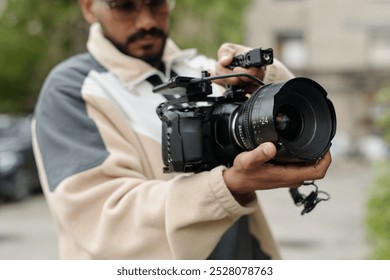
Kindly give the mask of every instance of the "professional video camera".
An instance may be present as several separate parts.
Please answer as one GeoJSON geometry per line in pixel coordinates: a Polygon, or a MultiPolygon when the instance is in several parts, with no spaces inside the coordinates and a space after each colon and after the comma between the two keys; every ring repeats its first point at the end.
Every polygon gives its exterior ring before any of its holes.
{"type": "MultiPolygon", "coordinates": [[[[261,80],[245,73],[228,75],[210,76],[208,72],[202,72],[201,78],[178,76],[173,78],[168,82],[154,88],[154,92],[158,92],[169,95],[180,94],[181,97],[160,104],[156,111],[162,122],[162,151],[164,166],[164,172],[199,172],[211,169],[219,165],[231,166],[235,158],[240,152],[253,150],[263,142],[272,142],[277,146],[278,150],[276,157],[271,161],[276,164],[303,164],[310,163],[315,164],[329,149],[336,130],[336,114],[332,103],[327,97],[327,92],[317,83],[311,79],[300,77],[278,83],[265,85],[261,80]],[[244,88],[229,86],[224,95],[214,97],[211,81],[236,76],[244,76],[257,82],[260,87],[249,96],[244,88]]],[[[273,49],[264,49],[259,48],[235,57],[230,67],[260,67],[273,63],[273,49]]],[[[292,194],[296,203],[307,203],[301,195],[292,189],[292,194]]],[[[320,199],[316,196],[311,205],[305,206],[306,212],[310,211],[320,199]]]]}

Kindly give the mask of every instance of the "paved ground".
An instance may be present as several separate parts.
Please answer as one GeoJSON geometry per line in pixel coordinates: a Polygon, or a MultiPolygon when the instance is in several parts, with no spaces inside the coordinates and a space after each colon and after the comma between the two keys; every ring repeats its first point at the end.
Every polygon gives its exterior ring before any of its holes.
{"type": "Polygon", "coordinates": [[[56,259],[57,255],[55,229],[50,216],[48,212],[46,203],[42,195],[35,195],[30,198],[22,202],[16,203],[9,203],[0,205],[0,259],[56,259]]]}
{"type": "MultiPolygon", "coordinates": [[[[369,249],[365,238],[364,223],[364,206],[367,196],[367,192],[371,184],[373,173],[368,163],[349,160],[335,160],[329,171],[327,178],[318,182],[319,188],[329,192],[332,197],[330,201],[320,203],[314,211],[304,216],[299,215],[301,209],[295,206],[286,190],[267,191],[261,194],[261,200],[271,223],[276,238],[280,245],[283,257],[287,259],[331,259],[365,259],[369,249]]],[[[55,230],[42,195],[36,195],[20,203],[0,203],[0,259],[56,259],[57,254],[55,230]]]]}
{"type": "Polygon", "coordinates": [[[372,168],[368,163],[346,160],[334,160],[326,178],[317,182],[320,190],[326,191],[332,196],[329,201],[319,203],[313,211],[303,216],[300,215],[301,208],[294,205],[287,191],[281,190],[265,192],[262,196],[263,205],[271,224],[275,236],[281,247],[283,258],[288,259],[315,259],[328,260],[349,259],[354,260],[367,258],[369,251],[369,247],[366,239],[364,222],[365,208],[369,190],[374,176],[372,168]]]}

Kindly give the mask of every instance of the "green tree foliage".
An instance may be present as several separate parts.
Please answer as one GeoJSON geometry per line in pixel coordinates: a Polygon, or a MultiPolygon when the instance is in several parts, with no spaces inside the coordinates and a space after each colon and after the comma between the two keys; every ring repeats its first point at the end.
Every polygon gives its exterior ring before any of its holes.
{"type": "MultiPolygon", "coordinates": [[[[370,193],[367,208],[367,224],[370,241],[372,242],[373,247],[373,251],[370,257],[374,259],[390,259],[390,171],[390,161],[381,161],[376,166],[376,176],[375,183],[370,193]]],[[[381,116],[378,120],[379,127],[383,130],[384,138],[390,146],[390,113],[388,109],[390,105],[390,87],[384,87],[378,92],[377,99],[381,113],[381,116]]]]}
{"type": "Polygon", "coordinates": [[[0,86],[1,94],[0,113],[26,113],[31,112],[34,106],[37,94],[45,76],[53,65],[80,48],[77,37],[85,28],[85,23],[81,18],[77,3],[73,0],[58,0],[54,1],[40,0],[0,0],[4,5],[0,15],[0,86]]]}
{"type": "MultiPolygon", "coordinates": [[[[41,0],[0,0],[0,91],[1,96],[0,113],[24,113],[32,111],[40,88],[44,79],[51,68],[66,57],[84,50],[87,32],[87,26],[81,15],[77,0],[57,0],[53,1],[41,0]]],[[[241,43],[243,36],[243,12],[250,0],[221,0],[217,1],[201,0],[177,0],[176,6],[173,12],[171,26],[171,35],[181,48],[196,47],[202,53],[215,57],[216,51],[221,43],[227,41],[241,43]]]]}
{"type": "Polygon", "coordinates": [[[225,42],[243,43],[244,37],[244,22],[245,12],[251,0],[220,0],[216,1],[204,0],[176,0],[176,6],[172,18],[172,35],[182,48],[192,48],[195,46],[199,52],[212,57],[216,57],[216,53],[220,45],[225,42]]]}

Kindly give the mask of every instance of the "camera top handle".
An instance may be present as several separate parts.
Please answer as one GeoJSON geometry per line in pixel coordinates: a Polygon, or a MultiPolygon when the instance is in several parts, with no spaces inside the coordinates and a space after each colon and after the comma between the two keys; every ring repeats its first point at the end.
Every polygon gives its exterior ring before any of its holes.
{"type": "Polygon", "coordinates": [[[272,48],[264,49],[260,48],[256,48],[249,51],[243,54],[238,55],[234,57],[232,62],[229,66],[229,68],[240,67],[246,68],[255,67],[259,67],[272,64],[273,62],[273,50],[272,48]]]}
{"type": "MultiPolygon", "coordinates": [[[[170,95],[178,94],[183,95],[183,89],[186,90],[185,94],[190,98],[193,96],[206,96],[212,94],[211,81],[219,79],[223,79],[242,76],[250,79],[261,85],[265,85],[263,81],[251,75],[244,73],[238,73],[223,75],[219,75],[210,77],[210,74],[206,71],[202,71],[202,75],[201,78],[188,77],[184,76],[177,76],[172,78],[166,83],[154,87],[153,92],[158,93],[169,91],[170,95]]],[[[250,68],[251,67],[260,67],[272,64],[273,62],[273,49],[271,48],[265,49],[257,48],[249,51],[243,54],[240,54],[234,57],[228,68],[232,69],[236,67],[250,68]]]]}

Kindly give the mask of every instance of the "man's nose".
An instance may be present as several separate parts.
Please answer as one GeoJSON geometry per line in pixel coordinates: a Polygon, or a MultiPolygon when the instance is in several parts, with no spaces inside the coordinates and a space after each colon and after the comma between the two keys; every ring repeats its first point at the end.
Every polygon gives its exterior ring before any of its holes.
{"type": "Polygon", "coordinates": [[[136,28],[148,30],[154,27],[156,27],[156,20],[151,10],[147,4],[143,4],[141,7],[136,20],[136,28]]]}

